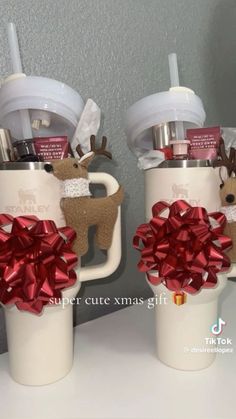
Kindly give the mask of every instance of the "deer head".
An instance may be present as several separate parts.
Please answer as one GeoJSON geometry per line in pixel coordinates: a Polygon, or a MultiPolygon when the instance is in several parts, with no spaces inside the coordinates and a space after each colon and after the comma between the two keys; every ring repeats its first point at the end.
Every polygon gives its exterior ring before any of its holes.
{"type": "Polygon", "coordinates": [[[88,178],[88,167],[90,163],[96,155],[103,155],[111,159],[113,154],[106,150],[107,138],[105,137],[102,138],[102,144],[100,148],[96,148],[96,139],[94,135],[90,137],[90,149],[91,151],[85,154],[82,150],[80,145],[77,146],[76,150],[80,157],[80,159],[74,158],[70,158],[59,160],[54,161],[50,164],[46,163],[44,167],[47,172],[52,172],[55,177],[62,181],[70,179],[79,178],[88,178]]]}
{"type": "Polygon", "coordinates": [[[220,175],[221,181],[220,190],[220,194],[222,205],[223,206],[235,205],[236,203],[236,150],[232,147],[230,148],[229,157],[227,154],[225,148],[224,139],[220,139],[219,154],[220,159],[214,162],[212,167],[220,167],[220,175]]]}

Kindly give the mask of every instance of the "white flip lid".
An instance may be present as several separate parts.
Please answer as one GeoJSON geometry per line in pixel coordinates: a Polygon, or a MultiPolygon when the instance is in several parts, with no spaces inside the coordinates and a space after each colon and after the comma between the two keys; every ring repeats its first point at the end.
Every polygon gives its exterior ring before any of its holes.
{"type": "Polygon", "coordinates": [[[145,152],[153,148],[153,144],[152,127],[159,124],[174,121],[180,121],[184,122],[184,126],[188,128],[193,127],[202,127],[206,116],[201,99],[190,89],[180,86],[169,88],[169,91],[160,92],[146,97],[140,100],[134,104],[127,110],[125,124],[125,129],[127,136],[128,147],[139,157],[145,152]]]}
{"type": "Polygon", "coordinates": [[[50,127],[43,126],[38,130],[33,131],[33,136],[62,135],[67,135],[70,139],[74,132],[81,114],[84,107],[84,103],[80,95],[74,90],[64,83],[51,79],[43,77],[29,76],[20,77],[15,75],[7,79],[0,88],[0,124],[11,131],[11,136],[17,139],[22,139],[23,135],[20,118],[19,110],[27,109],[31,118],[31,110],[39,110],[47,112],[50,117],[50,127]]]}

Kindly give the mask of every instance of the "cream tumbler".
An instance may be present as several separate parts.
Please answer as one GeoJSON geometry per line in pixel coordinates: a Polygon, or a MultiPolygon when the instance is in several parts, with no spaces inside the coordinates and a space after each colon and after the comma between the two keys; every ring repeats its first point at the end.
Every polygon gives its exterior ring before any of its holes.
{"type": "MultiPolygon", "coordinates": [[[[198,295],[187,295],[187,303],[178,306],[172,302],[172,293],[164,285],[154,286],[149,283],[155,295],[160,296],[160,293],[165,293],[167,304],[156,304],[156,326],[157,356],[164,363],[174,368],[184,370],[199,370],[207,367],[214,361],[216,352],[207,346],[205,338],[214,337],[210,327],[218,322],[218,303],[219,297],[227,283],[227,277],[221,273],[218,277],[218,284],[215,288],[202,290],[198,295]],[[203,348],[201,352],[199,348],[203,348]]],[[[220,179],[218,169],[212,169],[210,161],[197,160],[193,161],[181,160],[164,162],[161,167],[155,168],[145,171],[145,191],[146,217],[148,221],[152,216],[152,206],[159,201],[164,201],[171,203],[179,199],[184,199],[193,206],[201,206],[206,208],[208,212],[218,211],[221,205],[219,195],[220,179]]],[[[235,272],[234,268],[227,275],[234,276],[235,272]]]]}
{"type": "MultiPolygon", "coordinates": [[[[73,362],[73,303],[83,281],[105,278],[114,272],[120,263],[121,255],[121,226],[119,209],[118,217],[115,225],[112,244],[107,253],[107,260],[101,264],[82,268],[78,265],[77,271],[78,280],[74,286],[65,290],[63,294],[64,300],[59,304],[45,307],[43,313],[39,316],[26,312],[21,312],[14,306],[4,308],[5,316],[9,355],[9,367],[12,378],[19,383],[27,385],[45,385],[56,381],[64,377],[71,369],[73,362]]],[[[66,225],[60,207],[60,191],[58,179],[44,171],[44,163],[12,163],[0,165],[0,192],[1,196],[0,207],[0,213],[8,213],[13,216],[24,215],[35,215],[42,219],[53,219],[58,227],[66,225]]],[[[104,173],[90,173],[89,178],[91,183],[104,185],[108,196],[117,191],[119,184],[111,175],[104,173]]]]}

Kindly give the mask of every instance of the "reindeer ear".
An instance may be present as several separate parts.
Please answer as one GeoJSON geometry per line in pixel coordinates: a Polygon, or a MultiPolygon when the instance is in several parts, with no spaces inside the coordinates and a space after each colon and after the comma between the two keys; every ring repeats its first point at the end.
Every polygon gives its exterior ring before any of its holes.
{"type": "Polygon", "coordinates": [[[93,159],[95,155],[95,153],[94,152],[90,152],[88,153],[87,153],[82,157],[81,158],[79,161],[80,166],[81,166],[87,169],[90,163],[93,159]]]}
{"type": "Polygon", "coordinates": [[[219,170],[219,172],[220,178],[223,184],[225,183],[225,182],[229,177],[228,171],[226,167],[225,166],[221,166],[219,170]]]}

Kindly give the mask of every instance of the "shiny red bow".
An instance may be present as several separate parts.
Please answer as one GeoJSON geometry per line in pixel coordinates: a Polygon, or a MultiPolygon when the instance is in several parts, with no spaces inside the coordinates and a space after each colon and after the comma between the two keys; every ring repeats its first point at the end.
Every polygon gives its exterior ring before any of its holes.
{"type": "Polygon", "coordinates": [[[74,230],[69,227],[57,228],[54,222],[50,220],[40,220],[34,216],[21,216],[14,218],[10,215],[0,214],[0,302],[7,305],[11,304],[15,304],[18,309],[38,314],[42,311],[44,305],[49,304],[53,300],[60,298],[62,290],[73,285],[77,279],[76,274],[73,270],[78,260],[77,256],[71,249],[72,243],[76,236],[74,230]],[[10,226],[10,233],[3,228],[6,225],[10,226]]]}
{"type": "Polygon", "coordinates": [[[202,288],[210,288],[215,286],[217,282],[217,273],[225,271],[230,267],[230,259],[225,255],[223,251],[228,250],[232,245],[231,239],[223,234],[226,218],[222,213],[216,212],[208,214],[205,208],[197,207],[193,207],[183,200],[179,200],[170,205],[165,202],[161,201],[155,204],[152,209],[153,217],[150,222],[139,226],[133,239],[133,246],[141,252],[141,258],[137,268],[142,272],[146,272],[148,279],[152,284],[156,285],[163,283],[169,290],[177,292],[185,291],[189,293],[194,294],[202,288]],[[168,208],[169,214],[167,218],[160,215],[168,208]],[[156,271],[158,276],[152,275],[151,271],[156,271]],[[141,241],[143,246],[139,246],[141,241]]]}

